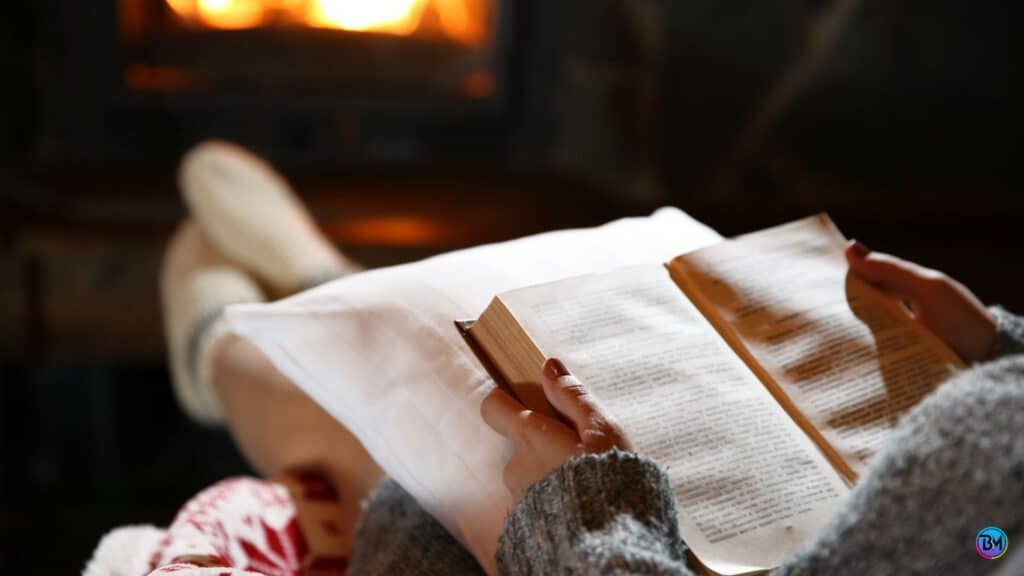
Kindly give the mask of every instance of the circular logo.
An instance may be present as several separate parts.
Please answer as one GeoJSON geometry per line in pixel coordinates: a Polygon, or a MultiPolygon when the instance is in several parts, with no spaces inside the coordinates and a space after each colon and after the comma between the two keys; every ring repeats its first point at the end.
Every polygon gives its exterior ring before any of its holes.
{"type": "Polygon", "coordinates": [[[981,557],[991,560],[1002,557],[1005,553],[1008,547],[1008,539],[1006,533],[1000,528],[993,526],[988,526],[979,531],[976,537],[976,550],[981,557]]]}

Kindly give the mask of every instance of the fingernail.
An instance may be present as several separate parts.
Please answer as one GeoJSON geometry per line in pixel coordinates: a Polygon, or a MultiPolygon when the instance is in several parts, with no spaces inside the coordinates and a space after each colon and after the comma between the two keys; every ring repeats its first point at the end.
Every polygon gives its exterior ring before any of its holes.
{"type": "Polygon", "coordinates": [[[871,251],[865,244],[858,240],[853,240],[850,246],[853,253],[859,257],[864,257],[868,255],[871,251]]]}
{"type": "Polygon", "coordinates": [[[567,368],[562,362],[562,361],[556,358],[549,358],[545,363],[543,367],[544,372],[547,377],[553,380],[572,374],[567,368]]]}

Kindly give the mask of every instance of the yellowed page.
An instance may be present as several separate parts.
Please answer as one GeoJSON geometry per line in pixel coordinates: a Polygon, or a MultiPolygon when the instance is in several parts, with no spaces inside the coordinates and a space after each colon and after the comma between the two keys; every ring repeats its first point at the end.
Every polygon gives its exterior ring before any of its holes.
{"type": "Polygon", "coordinates": [[[898,304],[848,272],[848,265],[843,255],[844,239],[825,214],[817,216],[745,236],[678,257],[670,266],[677,278],[682,277],[685,289],[732,343],[744,347],[784,394],[783,403],[791,401],[857,475],[862,472],[887,439],[900,417],[960,365],[959,359],[898,304]]]}
{"type": "Polygon", "coordinates": [[[581,277],[501,294],[502,301],[545,356],[557,356],[592,389],[626,429],[636,449],[665,465],[679,506],[681,534],[701,563],[721,574],[742,574],[776,567],[819,531],[847,492],[846,484],[754,375],[675,286],[662,265],[629,268],[605,274],[581,277]]]}

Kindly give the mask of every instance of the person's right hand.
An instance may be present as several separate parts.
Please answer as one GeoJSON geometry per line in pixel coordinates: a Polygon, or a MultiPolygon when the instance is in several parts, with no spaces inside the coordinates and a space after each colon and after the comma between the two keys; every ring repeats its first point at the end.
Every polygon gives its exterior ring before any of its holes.
{"type": "Polygon", "coordinates": [[[995,318],[977,298],[965,286],[941,272],[924,267],[887,254],[873,252],[860,242],[852,240],[844,251],[852,272],[886,293],[902,301],[917,320],[927,327],[968,363],[984,361],[990,357],[995,346],[997,326],[995,318]]]}
{"type": "Polygon", "coordinates": [[[485,422],[494,430],[512,442],[512,454],[504,469],[503,480],[510,492],[518,499],[529,486],[540,481],[571,458],[587,453],[600,453],[614,449],[631,450],[631,443],[621,428],[584,385],[572,375],[560,360],[552,358],[546,361],[541,371],[541,378],[546,397],[562,419],[554,418],[527,409],[517,400],[500,388],[495,387],[481,403],[481,414],[485,422]]]}

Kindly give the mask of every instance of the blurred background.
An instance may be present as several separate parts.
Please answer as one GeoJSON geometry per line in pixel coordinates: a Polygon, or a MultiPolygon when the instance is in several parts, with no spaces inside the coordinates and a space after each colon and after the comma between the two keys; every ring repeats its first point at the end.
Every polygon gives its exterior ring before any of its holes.
{"type": "Polygon", "coordinates": [[[1020,136],[1019,109],[1009,102],[1009,2],[934,0],[562,0],[16,0],[4,4],[0,30],[4,83],[0,103],[0,574],[76,573],[106,529],[125,523],[167,524],[188,496],[228,475],[248,472],[225,432],[192,425],[176,407],[169,385],[155,279],[163,244],[184,212],[176,187],[175,165],[188,146],[210,137],[228,138],[261,153],[283,170],[336,243],[371,266],[395,264],[439,252],[564,227],[587,226],[672,203],[728,236],[827,210],[847,235],[960,277],[984,299],[1024,311],[1020,257],[1022,198],[1009,157],[1020,136]]]}

